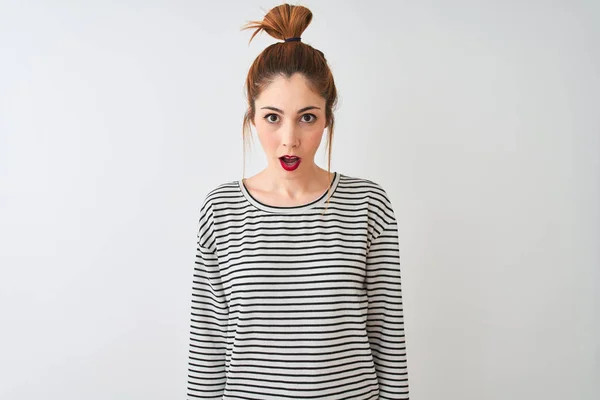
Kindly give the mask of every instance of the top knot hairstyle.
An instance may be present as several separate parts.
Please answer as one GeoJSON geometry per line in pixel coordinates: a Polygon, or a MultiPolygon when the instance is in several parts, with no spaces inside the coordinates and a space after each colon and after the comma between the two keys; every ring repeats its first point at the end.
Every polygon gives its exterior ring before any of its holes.
{"type": "Polygon", "coordinates": [[[251,125],[255,116],[255,101],[264,88],[279,76],[289,78],[296,73],[302,74],[307,80],[312,90],[324,98],[326,102],[325,110],[327,134],[328,162],[328,169],[330,173],[331,155],[331,143],[333,135],[334,121],[333,111],[337,104],[337,92],[333,77],[323,52],[303,42],[299,39],[312,20],[312,13],[307,7],[283,4],[271,9],[264,17],[262,21],[251,21],[243,26],[241,30],[254,29],[249,44],[259,32],[264,31],[271,36],[282,41],[273,44],[264,49],[253,62],[249,70],[245,84],[248,107],[244,117],[243,126],[244,144],[251,135],[251,125]]]}

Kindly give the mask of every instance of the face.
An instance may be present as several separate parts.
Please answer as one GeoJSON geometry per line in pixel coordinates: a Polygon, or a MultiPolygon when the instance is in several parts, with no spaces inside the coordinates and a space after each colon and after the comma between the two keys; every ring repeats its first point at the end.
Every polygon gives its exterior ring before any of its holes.
{"type": "Polygon", "coordinates": [[[280,76],[264,89],[255,101],[255,116],[254,123],[259,139],[268,161],[268,167],[279,173],[288,175],[301,174],[314,168],[314,158],[319,147],[326,124],[325,111],[325,99],[311,90],[306,79],[302,74],[294,74],[290,79],[280,76]],[[281,159],[285,155],[298,157],[298,159],[281,159]]]}

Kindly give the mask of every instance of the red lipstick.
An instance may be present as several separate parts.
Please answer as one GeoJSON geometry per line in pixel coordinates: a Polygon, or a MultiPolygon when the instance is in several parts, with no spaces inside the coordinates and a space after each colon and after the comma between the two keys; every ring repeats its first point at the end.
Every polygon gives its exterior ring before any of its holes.
{"type": "Polygon", "coordinates": [[[301,160],[300,158],[296,156],[285,155],[279,158],[280,162],[283,168],[287,171],[293,171],[299,167],[301,160]]]}

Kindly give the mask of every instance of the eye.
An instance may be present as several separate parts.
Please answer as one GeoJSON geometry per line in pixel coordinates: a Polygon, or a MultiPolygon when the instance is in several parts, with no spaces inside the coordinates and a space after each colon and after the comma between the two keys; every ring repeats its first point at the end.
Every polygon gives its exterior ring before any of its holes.
{"type": "Polygon", "coordinates": [[[310,123],[312,123],[316,121],[317,117],[313,114],[303,114],[301,118],[303,122],[310,123]],[[309,117],[308,120],[304,117],[309,117]]]}
{"type": "Polygon", "coordinates": [[[276,114],[268,114],[263,118],[268,121],[267,122],[271,123],[275,123],[278,122],[279,118],[280,117],[276,114]],[[276,118],[271,118],[274,117],[276,118]]]}

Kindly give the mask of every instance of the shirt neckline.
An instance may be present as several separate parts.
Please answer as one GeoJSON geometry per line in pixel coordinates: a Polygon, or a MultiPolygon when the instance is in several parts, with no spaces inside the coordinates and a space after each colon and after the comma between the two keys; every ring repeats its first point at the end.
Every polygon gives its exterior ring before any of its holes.
{"type": "Polygon", "coordinates": [[[322,206],[324,206],[327,201],[328,193],[331,193],[330,198],[335,193],[340,179],[340,174],[333,171],[334,175],[328,189],[320,196],[316,199],[304,204],[293,206],[275,206],[266,204],[253,197],[247,189],[241,178],[237,181],[239,188],[245,199],[255,207],[260,210],[272,213],[294,213],[303,212],[322,206]]]}

